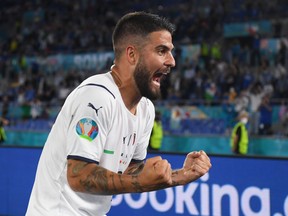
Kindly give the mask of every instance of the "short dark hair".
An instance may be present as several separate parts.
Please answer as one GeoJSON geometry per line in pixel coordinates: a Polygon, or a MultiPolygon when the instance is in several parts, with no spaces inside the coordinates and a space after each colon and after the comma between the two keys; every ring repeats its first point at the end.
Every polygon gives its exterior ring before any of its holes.
{"type": "Polygon", "coordinates": [[[123,16],[118,22],[115,27],[112,37],[113,47],[115,54],[116,59],[121,53],[121,46],[125,41],[129,40],[129,36],[137,36],[143,38],[153,32],[157,31],[166,30],[173,34],[175,30],[175,26],[170,22],[166,18],[158,16],[158,15],[145,12],[135,12],[129,13],[123,16]]]}

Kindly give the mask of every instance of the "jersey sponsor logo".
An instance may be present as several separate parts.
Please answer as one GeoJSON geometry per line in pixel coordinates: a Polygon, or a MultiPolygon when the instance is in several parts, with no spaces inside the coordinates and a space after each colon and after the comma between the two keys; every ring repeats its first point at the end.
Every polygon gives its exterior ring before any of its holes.
{"type": "Polygon", "coordinates": [[[95,108],[93,104],[92,103],[88,103],[88,107],[90,107],[95,110],[97,117],[98,115],[98,111],[102,108],[104,108],[102,106],[98,108],[95,108]]]}
{"type": "Polygon", "coordinates": [[[95,139],[97,137],[99,130],[97,123],[93,120],[89,118],[83,118],[77,123],[76,127],[76,131],[78,135],[82,138],[87,139],[85,140],[91,141],[95,139]]]}

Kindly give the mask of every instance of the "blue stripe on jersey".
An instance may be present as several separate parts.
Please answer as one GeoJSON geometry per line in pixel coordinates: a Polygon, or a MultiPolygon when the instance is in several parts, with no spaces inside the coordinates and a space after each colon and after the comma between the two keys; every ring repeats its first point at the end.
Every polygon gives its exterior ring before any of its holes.
{"type": "Polygon", "coordinates": [[[89,163],[96,163],[98,166],[99,162],[94,160],[79,156],[75,155],[69,155],[68,154],[67,159],[71,159],[83,161],[89,163]]]}
{"type": "Polygon", "coordinates": [[[132,159],[130,163],[135,163],[133,164],[137,163],[141,163],[145,161],[143,160],[138,160],[132,159]]]}
{"type": "Polygon", "coordinates": [[[115,99],[116,98],[112,92],[106,87],[102,85],[93,83],[89,83],[85,85],[78,87],[81,88],[87,86],[94,86],[101,87],[108,91],[113,97],[115,99]]]}

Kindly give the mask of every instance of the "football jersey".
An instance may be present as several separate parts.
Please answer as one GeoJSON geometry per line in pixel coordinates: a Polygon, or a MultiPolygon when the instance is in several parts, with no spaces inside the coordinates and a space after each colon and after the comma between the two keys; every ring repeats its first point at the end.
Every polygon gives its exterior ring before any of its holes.
{"type": "Polygon", "coordinates": [[[85,80],[75,89],[71,93],[67,98],[49,134],[45,144],[39,161],[34,184],[31,194],[26,216],[58,216],[105,215],[110,209],[112,196],[101,196],[84,193],[75,192],[70,187],[67,180],[67,158],[76,159],[85,161],[95,163],[107,169],[117,173],[123,173],[126,169],[132,160],[142,161],[146,158],[148,142],[153,125],[155,114],[154,106],[151,101],[143,97],[138,104],[135,116],[127,109],[123,101],[119,90],[113,79],[111,72],[93,76],[85,80]]]}

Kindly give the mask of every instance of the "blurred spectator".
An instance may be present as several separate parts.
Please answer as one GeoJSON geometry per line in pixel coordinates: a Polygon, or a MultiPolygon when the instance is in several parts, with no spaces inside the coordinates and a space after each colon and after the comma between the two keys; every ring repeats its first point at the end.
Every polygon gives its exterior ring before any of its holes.
{"type": "Polygon", "coordinates": [[[156,111],[155,116],[154,124],[152,130],[149,143],[148,149],[153,150],[160,150],[160,149],[162,145],[163,133],[164,133],[163,130],[161,117],[161,113],[158,111],[156,111]]]}
{"type": "Polygon", "coordinates": [[[281,40],[280,43],[280,48],[278,52],[277,59],[277,63],[279,63],[283,66],[286,66],[286,60],[288,55],[287,53],[288,51],[287,46],[284,42],[284,40],[281,40]]]}
{"type": "Polygon", "coordinates": [[[277,18],[274,23],[274,35],[272,35],[276,38],[281,37],[282,29],[282,22],[277,18]]]}
{"type": "Polygon", "coordinates": [[[215,100],[216,98],[217,93],[217,89],[216,85],[213,81],[209,80],[208,80],[205,85],[205,101],[209,104],[215,100]]]}
{"type": "Polygon", "coordinates": [[[200,56],[200,61],[202,61],[204,65],[204,67],[205,69],[209,69],[210,59],[210,49],[209,45],[206,41],[202,41],[201,45],[200,56]]]}
{"type": "Polygon", "coordinates": [[[274,86],[275,84],[275,93],[277,96],[277,98],[284,99],[284,98],[287,99],[288,85],[288,74],[284,74],[280,75],[279,79],[276,80],[274,86]]]}
{"type": "Polygon", "coordinates": [[[10,101],[9,96],[5,95],[4,95],[2,99],[2,118],[7,119],[8,117],[9,111],[10,101]]]}
{"type": "Polygon", "coordinates": [[[39,98],[35,98],[30,104],[31,104],[31,110],[30,110],[32,119],[36,119],[42,117],[43,109],[43,105],[41,101],[40,102],[39,98]]]}
{"type": "Polygon", "coordinates": [[[273,79],[273,75],[271,69],[271,67],[269,67],[269,63],[266,59],[262,59],[261,64],[259,68],[259,80],[263,86],[267,85],[271,85],[272,84],[274,80],[273,79]]]}
{"type": "Polygon", "coordinates": [[[234,87],[231,87],[229,90],[229,100],[228,98],[229,102],[230,103],[234,103],[235,100],[237,96],[237,92],[236,92],[234,87]]]}
{"type": "Polygon", "coordinates": [[[222,58],[222,52],[220,44],[218,42],[214,42],[211,47],[211,58],[213,61],[217,61],[217,62],[221,60],[222,58]]]}
{"type": "Polygon", "coordinates": [[[225,117],[227,128],[226,128],[228,133],[230,134],[230,131],[233,127],[235,123],[235,115],[237,116],[235,111],[234,104],[233,102],[229,100],[228,96],[224,96],[222,102],[222,110],[225,115],[225,117]]]}
{"type": "Polygon", "coordinates": [[[278,117],[280,121],[281,122],[285,121],[285,120],[288,116],[288,108],[284,100],[282,100],[279,108],[278,117]]]}
{"type": "Polygon", "coordinates": [[[255,33],[252,37],[253,37],[252,50],[251,54],[251,58],[250,62],[251,66],[259,66],[261,60],[260,47],[260,35],[259,33],[255,33]]]}
{"type": "Polygon", "coordinates": [[[224,86],[223,91],[225,92],[229,92],[230,89],[236,87],[237,79],[237,75],[239,72],[239,68],[236,62],[238,61],[234,58],[232,63],[229,65],[228,66],[224,80],[224,86]]]}
{"type": "Polygon", "coordinates": [[[247,91],[248,90],[242,90],[238,96],[236,98],[234,102],[234,108],[236,113],[240,113],[240,112],[245,110],[249,110],[250,100],[249,95],[247,91]]]}
{"type": "Polygon", "coordinates": [[[31,118],[31,107],[30,103],[26,102],[25,102],[21,105],[21,109],[22,115],[21,115],[23,120],[27,120],[31,118]]]}
{"type": "Polygon", "coordinates": [[[1,116],[0,117],[0,145],[4,143],[7,139],[7,138],[6,134],[5,129],[4,127],[9,124],[9,121],[1,116]]]}
{"type": "Polygon", "coordinates": [[[2,110],[0,114],[0,145],[4,143],[5,142],[7,138],[5,130],[5,128],[3,128],[9,124],[8,116],[9,110],[9,102],[10,104],[9,97],[6,95],[5,94],[2,98],[2,110]]]}
{"type": "Polygon", "coordinates": [[[203,88],[204,90],[203,84],[204,86],[204,79],[202,73],[204,72],[200,70],[198,71],[197,71],[192,81],[191,87],[192,86],[193,86],[196,98],[195,96],[195,98],[199,99],[203,99],[204,97],[204,92],[203,88]]]}
{"type": "Polygon", "coordinates": [[[174,106],[171,111],[170,123],[169,127],[170,127],[172,131],[176,131],[177,132],[181,130],[181,121],[183,113],[182,109],[178,106],[174,106]]]}
{"type": "Polygon", "coordinates": [[[260,117],[259,128],[259,135],[271,135],[273,134],[272,127],[272,107],[270,103],[270,96],[267,94],[263,96],[262,101],[259,108],[260,117]]]}
{"type": "Polygon", "coordinates": [[[29,103],[30,102],[34,100],[36,96],[36,91],[34,87],[31,82],[27,81],[24,86],[24,96],[25,102],[29,103]]]}
{"type": "Polygon", "coordinates": [[[66,98],[71,91],[71,89],[69,87],[67,82],[63,81],[64,82],[60,82],[58,88],[58,98],[61,104],[63,104],[66,99],[66,98]]]}
{"type": "Polygon", "coordinates": [[[231,148],[233,153],[243,155],[247,154],[248,150],[249,141],[248,132],[246,126],[247,125],[249,116],[247,112],[245,111],[241,111],[243,112],[240,112],[237,118],[238,120],[237,124],[234,127],[231,134],[231,148]]]}
{"type": "Polygon", "coordinates": [[[259,129],[259,123],[260,117],[259,108],[264,94],[262,85],[258,82],[257,82],[253,84],[248,95],[249,95],[250,107],[249,106],[250,116],[250,134],[254,135],[258,135],[259,129]]]}
{"type": "Polygon", "coordinates": [[[288,111],[287,102],[286,104],[284,100],[282,100],[281,103],[278,114],[279,122],[279,126],[281,127],[277,128],[277,130],[278,134],[288,136],[288,111]]]}

